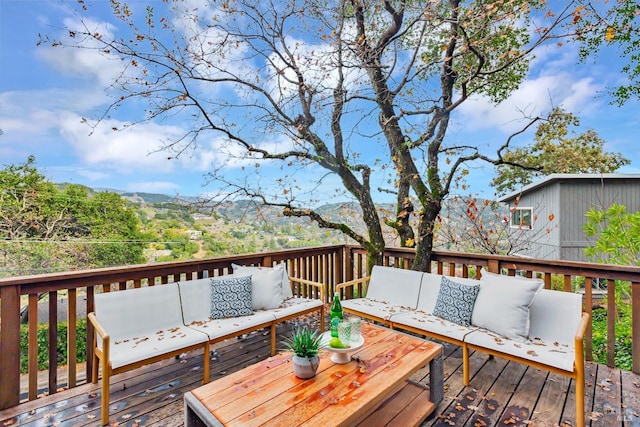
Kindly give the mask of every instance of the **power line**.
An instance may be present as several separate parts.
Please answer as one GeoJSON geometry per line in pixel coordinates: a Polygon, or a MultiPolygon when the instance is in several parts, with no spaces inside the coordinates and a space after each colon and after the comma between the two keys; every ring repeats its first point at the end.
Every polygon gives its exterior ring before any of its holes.
{"type": "Polygon", "coordinates": [[[83,240],[57,240],[35,239],[0,239],[0,243],[26,243],[49,244],[180,244],[185,243],[182,241],[144,241],[138,240],[116,241],[83,240]]]}

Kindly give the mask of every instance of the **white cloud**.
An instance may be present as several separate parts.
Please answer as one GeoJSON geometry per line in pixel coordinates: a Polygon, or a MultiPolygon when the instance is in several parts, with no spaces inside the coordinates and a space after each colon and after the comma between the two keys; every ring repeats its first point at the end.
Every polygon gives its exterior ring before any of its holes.
{"type": "MultiPolygon", "coordinates": [[[[123,70],[123,61],[108,56],[101,52],[103,45],[93,39],[83,39],[79,42],[67,34],[62,34],[61,38],[66,45],[81,44],[82,48],[63,46],[52,47],[48,46],[41,46],[35,51],[36,55],[56,70],[66,76],[84,80],[95,86],[97,79],[98,85],[102,88],[112,84],[115,79],[123,70]]],[[[103,34],[107,38],[111,38],[115,29],[112,25],[105,22],[99,22],[89,19],[84,19],[83,23],[71,18],[65,18],[64,23],[65,27],[72,31],[74,30],[78,32],[87,31],[103,34]]]]}
{"type": "Polygon", "coordinates": [[[523,120],[527,115],[532,117],[549,112],[552,107],[561,107],[571,112],[578,113],[588,111],[596,107],[595,96],[602,87],[594,83],[593,78],[586,78],[576,79],[572,74],[564,72],[554,75],[544,75],[537,78],[525,80],[521,85],[508,99],[497,105],[493,104],[487,97],[475,97],[468,100],[460,107],[459,112],[464,118],[465,130],[495,129],[505,134],[511,133],[521,128],[524,124],[523,120]]]}
{"type": "Polygon", "coordinates": [[[170,161],[166,152],[161,151],[163,142],[168,137],[177,134],[179,130],[168,126],[161,126],[154,124],[141,124],[128,128],[124,128],[123,123],[112,120],[102,121],[90,135],[91,129],[74,113],[64,113],[59,121],[60,133],[73,147],[83,163],[95,165],[102,165],[115,169],[121,173],[134,174],[149,168],[153,168],[154,172],[171,172],[174,168],[174,162],[170,161]],[[123,129],[115,132],[113,128],[123,129]]]}

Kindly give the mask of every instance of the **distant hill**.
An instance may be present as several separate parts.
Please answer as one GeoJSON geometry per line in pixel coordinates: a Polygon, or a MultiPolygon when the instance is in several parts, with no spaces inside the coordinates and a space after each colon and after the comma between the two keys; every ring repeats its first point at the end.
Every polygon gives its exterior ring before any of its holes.
{"type": "Polygon", "coordinates": [[[165,203],[176,203],[177,199],[168,195],[152,193],[128,192],[119,193],[122,197],[134,203],[144,203],[148,204],[165,203]]]}
{"type": "MultiPolygon", "coordinates": [[[[280,207],[264,205],[252,200],[225,201],[215,205],[194,197],[179,198],[165,194],[141,192],[128,192],[112,189],[94,189],[94,191],[109,191],[117,193],[127,200],[134,204],[161,205],[176,205],[190,208],[193,212],[208,215],[214,214],[231,222],[249,224],[272,224],[276,226],[288,225],[302,225],[310,223],[308,218],[285,217],[280,207]]],[[[345,223],[362,232],[364,228],[361,219],[361,210],[358,204],[354,202],[347,202],[343,203],[327,203],[314,209],[324,217],[332,221],[345,223]]],[[[444,201],[440,215],[454,223],[458,221],[458,216],[466,210],[466,205],[461,198],[452,198],[444,201]]],[[[395,204],[378,204],[378,209],[391,218],[395,215],[395,204]]],[[[491,220],[489,210],[483,213],[484,220],[491,220]]],[[[481,204],[485,200],[479,199],[477,203],[481,204]]]]}

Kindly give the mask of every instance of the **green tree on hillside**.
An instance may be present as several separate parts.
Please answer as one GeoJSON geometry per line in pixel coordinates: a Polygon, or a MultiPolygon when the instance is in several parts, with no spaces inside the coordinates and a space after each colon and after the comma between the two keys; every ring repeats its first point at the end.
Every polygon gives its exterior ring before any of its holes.
{"type": "Polygon", "coordinates": [[[138,263],[143,262],[142,250],[147,246],[147,237],[142,232],[136,215],[117,194],[111,193],[90,194],[89,189],[83,186],[72,184],[65,185],[61,189],[47,180],[35,167],[35,158],[30,156],[25,163],[17,165],[6,165],[0,172],[0,261],[4,275],[20,275],[65,270],[138,263]]]}
{"type": "Polygon", "coordinates": [[[134,210],[116,193],[101,192],[95,194],[83,204],[84,212],[80,213],[83,222],[91,231],[91,238],[100,243],[91,245],[89,251],[92,262],[97,266],[110,266],[143,263],[145,259],[142,252],[148,245],[147,241],[153,239],[153,233],[145,233],[141,232],[139,219],[134,210]]]}

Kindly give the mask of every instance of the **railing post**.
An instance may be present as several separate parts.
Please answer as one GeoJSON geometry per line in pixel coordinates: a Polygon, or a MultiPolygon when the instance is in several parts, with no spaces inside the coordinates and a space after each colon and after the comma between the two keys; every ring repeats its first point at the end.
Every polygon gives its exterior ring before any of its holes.
{"type": "Polygon", "coordinates": [[[640,374],[640,282],[635,282],[631,284],[632,290],[631,289],[632,295],[632,371],[637,374],[640,374]]]}
{"type": "Polygon", "coordinates": [[[489,272],[499,274],[500,272],[500,264],[498,260],[490,259],[488,262],[487,269],[489,272]]]}
{"type": "Polygon", "coordinates": [[[6,286],[0,288],[0,317],[2,320],[0,327],[0,377],[2,381],[0,389],[0,410],[18,405],[20,392],[20,285],[6,286]]]}

